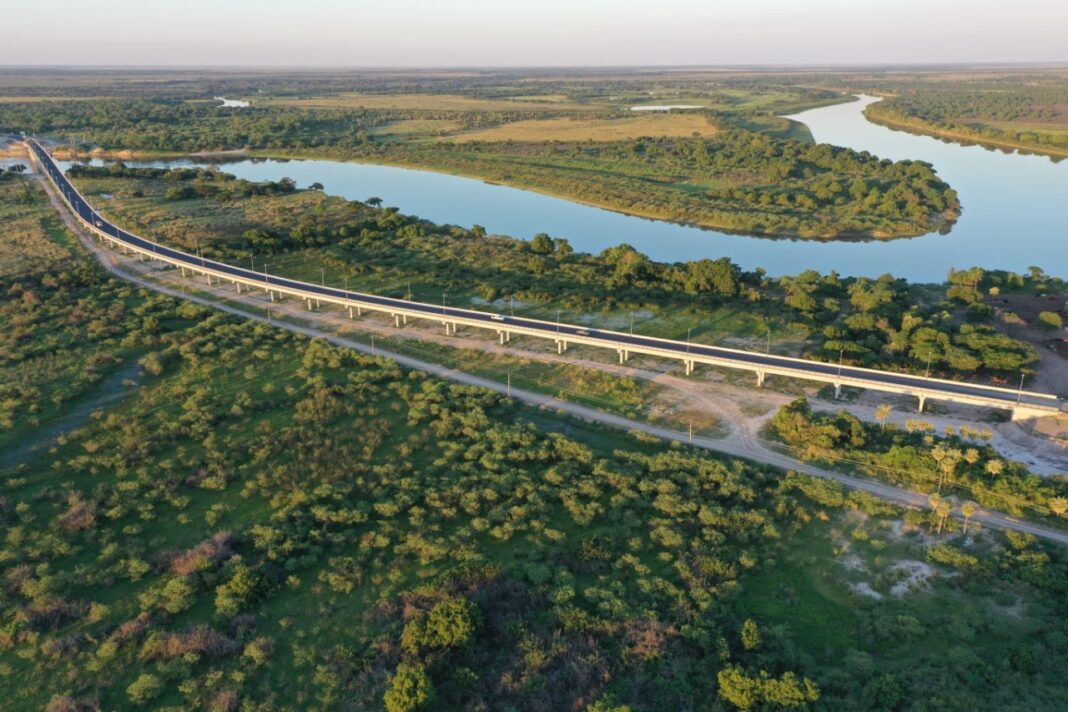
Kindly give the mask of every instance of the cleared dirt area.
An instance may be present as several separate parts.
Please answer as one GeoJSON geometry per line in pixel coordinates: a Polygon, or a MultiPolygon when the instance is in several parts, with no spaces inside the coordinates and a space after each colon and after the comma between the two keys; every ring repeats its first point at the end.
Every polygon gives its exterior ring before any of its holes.
{"type": "Polygon", "coordinates": [[[1068,396],[1068,330],[1052,330],[1038,326],[1038,315],[1045,311],[1058,313],[1067,324],[1068,317],[1065,313],[1068,294],[1056,293],[1041,295],[1014,294],[987,297],[985,301],[997,310],[996,328],[1011,337],[1025,341],[1034,345],[1040,358],[1040,362],[1030,382],[1030,388],[1063,396],[1068,396]]]}
{"type": "Polygon", "coordinates": [[[646,136],[689,137],[695,135],[710,136],[719,130],[705,115],[687,112],[649,114],[609,119],[582,119],[560,118],[518,121],[500,126],[472,132],[448,138],[455,141],[536,141],[557,140],[564,141],[587,140],[606,141],[630,139],[646,136]]]}

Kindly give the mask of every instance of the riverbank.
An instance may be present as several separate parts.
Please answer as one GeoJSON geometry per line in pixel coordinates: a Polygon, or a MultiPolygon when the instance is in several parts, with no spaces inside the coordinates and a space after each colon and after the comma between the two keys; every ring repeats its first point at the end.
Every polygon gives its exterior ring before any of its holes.
{"type": "Polygon", "coordinates": [[[865,118],[874,124],[895,130],[900,130],[954,142],[963,146],[974,145],[990,148],[1011,149],[1025,155],[1038,155],[1057,160],[1068,158],[1068,149],[1061,150],[1056,147],[1035,145],[1025,143],[990,139],[965,132],[947,130],[921,120],[908,121],[879,114],[878,110],[873,110],[874,104],[865,108],[864,113],[865,118]]]}
{"type": "Polygon", "coordinates": [[[590,143],[525,142],[407,145],[374,144],[350,151],[276,150],[252,152],[260,157],[319,157],[445,173],[518,188],[635,216],[737,234],[815,241],[854,240],[885,240],[916,236],[948,228],[960,214],[955,191],[927,166],[910,162],[887,163],[848,149],[777,140],[741,131],[727,131],[705,139],[644,138],[634,141],[590,143]]]}

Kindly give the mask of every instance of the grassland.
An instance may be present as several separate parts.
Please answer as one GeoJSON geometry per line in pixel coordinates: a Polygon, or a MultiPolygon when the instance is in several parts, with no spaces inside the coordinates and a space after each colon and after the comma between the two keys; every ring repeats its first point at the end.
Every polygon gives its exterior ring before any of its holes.
{"type": "Polygon", "coordinates": [[[444,138],[459,142],[480,141],[490,142],[505,141],[615,141],[639,138],[645,136],[665,136],[686,137],[715,135],[719,129],[709,117],[701,113],[683,112],[653,113],[604,119],[574,119],[570,118],[538,119],[511,122],[495,127],[444,138]]]}

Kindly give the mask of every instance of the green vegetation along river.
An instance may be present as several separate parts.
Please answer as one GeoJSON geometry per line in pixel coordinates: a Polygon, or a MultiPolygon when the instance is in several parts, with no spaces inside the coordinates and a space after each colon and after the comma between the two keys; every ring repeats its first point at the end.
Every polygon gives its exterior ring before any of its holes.
{"type": "Polygon", "coordinates": [[[891,159],[919,159],[933,163],[939,175],[958,191],[964,212],[948,234],[931,233],[920,238],[886,241],[813,241],[758,238],[633,217],[540,194],[449,175],[385,166],[321,160],[294,161],[246,160],[226,164],[225,170],[242,178],[260,180],[293,177],[302,187],[319,181],[327,192],[358,200],[376,196],[406,212],[440,223],[485,226],[490,232],[528,238],[540,232],[568,239],[575,249],[594,252],[625,242],[661,262],[728,256],[747,270],[762,266],[774,275],[793,274],[808,268],[860,276],[877,276],[887,272],[918,282],[941,282],[951,267],[979,266],[1023,271],[1036,264],[1055,275],[1068,275],[1068,250],[1056,249],[1068,224],[1068,163],[1053,163],[1044,157],[1005,153],[976,146],[962,146],[875,125],[864,119],[863,108],[877,99],[863,96],[858,102],[815,109],[791,117],[808,124],[817,141],[846,146],[891,159]]]}

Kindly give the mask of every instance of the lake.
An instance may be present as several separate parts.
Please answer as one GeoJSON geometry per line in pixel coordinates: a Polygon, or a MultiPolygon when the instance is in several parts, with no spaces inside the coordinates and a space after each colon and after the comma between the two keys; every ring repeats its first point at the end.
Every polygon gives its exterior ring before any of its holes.
{"type": "MultiPolygon", "coordinates": [[[[482,224],[489,232],[528,239],[540,231],[568,239],[576,250],[594,252],[625,242],[656,260],[670,262],[727,256],[745,268],[765,267],[771,275],[794,274],[808,268],[857,276],[877,276],[888,272],[912,281],[941,282],[951,267],[979,266],[1023,271],[1035,264],[1052,274],[1068,278],[1068,161],[1054,163],[1049,158],[960,145],[876,126],[862,116],[863,107],[878,99],[863,96],[855,102],[810,110],[791,117],[807,124],[816,140],[868,151],[883,158],[928,160],[959,193],[964,214],[947,235],[932,233],[921,237],[886,241],[827,242],[744,236],[635,217],[532,192],[450,175],[388,166],[318,160],[244,160],[225,163],[223,170],[249,180],[275,180],[288,175],[302,187],[319,181],[327,193],[362,200],[375,195],[406,213],[436,222],[466,226],[482,224]]],[[[202,165],[185,159],[166,165],[202,165]]]]}

